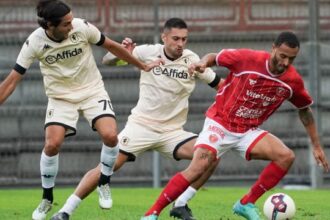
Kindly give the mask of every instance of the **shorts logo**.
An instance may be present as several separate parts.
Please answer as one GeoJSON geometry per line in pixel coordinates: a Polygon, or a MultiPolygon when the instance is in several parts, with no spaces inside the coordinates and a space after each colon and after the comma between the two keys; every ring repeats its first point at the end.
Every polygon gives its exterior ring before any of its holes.
{"type": "Polygon", "coordinates": [[[209,137],[209,141],[212,143],[216,143],[219,139],[217,135],[215,134],[211,134],[209,137]]]}
{"type": "Polygon", "coordinates": [[[123,138],[122,136],[120,143],[125,146],[127,146],[129,141],[129,138],[125,136],[123,138]]]}
{"type": "Polygon", "coordinates": [[[54,109],[49,109],[47,112],[47,118],[52,118],[54,113],[54,109]]]}
{"type": "Polygon", "coordinates": [[[212,125],[209,125],[208,130],[209,131],[216,133],[223,139],[224,139],[225,135],[224,131],[220,128],[216,126],[212,125]]]}

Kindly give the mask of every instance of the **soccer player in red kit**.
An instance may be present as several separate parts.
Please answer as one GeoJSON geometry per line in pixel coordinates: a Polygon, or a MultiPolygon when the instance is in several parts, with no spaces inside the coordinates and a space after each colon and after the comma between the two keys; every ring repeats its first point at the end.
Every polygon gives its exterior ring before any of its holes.
{"type": "Polygon", "coordinates": [[[260,220],[259,212],[254,204],[264,193],[274,187],[285,176],[295,159],[294,152],[290,149],[279,139],[270,133],[258,128],[286,99],[298,109],[299,118],[304,126],[313,146],[313,154],[317,163],[323,167],[325,171],[329,172],[329,165],[320,142],[310,106],[313,101],[304,86],[303,80],[292,64],[298,53],[300,46],[299,41],[293,32],[282,32],[274,41],[271,52],[253,50],[249,49],[223,49],[218,54],[210,53],[203,57],[201,61],[190,65],[189,73],[202,72],[208,67],[216,65],[228,68],[230,72],[226,79],[224,84],[218,91],[215,102],[208,109],[204,126],[196,142],[194,157],[187,169],[178,173],[171,179],[154,204],[140,220],[157,219],[163,208],[176,199],[191,183],[202,175],[212,161],[220,157],[229,150],[235,151],[247,160],[255,159],[260,160],[269,160],[270,162],[264,169],[250,191],[234,204],[233,209],[234,213],[250,220],[260,220]]]}

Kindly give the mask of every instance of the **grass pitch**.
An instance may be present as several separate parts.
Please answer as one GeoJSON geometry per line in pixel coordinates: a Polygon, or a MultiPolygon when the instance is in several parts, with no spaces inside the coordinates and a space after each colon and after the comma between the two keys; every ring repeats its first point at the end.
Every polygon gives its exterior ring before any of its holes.
{"type": "MultiPolygon", "coordinates": [[[[75,220],[138,220],[151,205],[160,193],[161,189],[141,188],[113,188],[112,191],[114,203],[111,210],[101,210],[98,205],[98,197],[96,192],[93,193],[81,203],[79,207],[70,219],[75,220]]],[[[243,218],[233,215],[231,209],[234,202],[247,192],[247,188],[208,187],[200,190],[189,204],[192,209],[195,216],[198,220],[238,220],[243,218]]],[[[295,200],[297,211],[294,220],[326,220],[330,219],[330,190],[288,190],[276,189],[267,193],[256,203],[261,211],[263,203],[270,194],[277,192],[283,192],[288,194],[295,200]]],[[[0,220],[30,220],[32,212],[39,202],[41,197],[41,189],[0,189],[0,220]]],[[[67,197],[73,192],[73,188],[56,188],[54,192],[55,199],[53,208],[48,217],[59,210],[64,203],[67,197]]],[[[169,211],[170,205],[160,214],[160,220],[170,220],[169,211]]]]}

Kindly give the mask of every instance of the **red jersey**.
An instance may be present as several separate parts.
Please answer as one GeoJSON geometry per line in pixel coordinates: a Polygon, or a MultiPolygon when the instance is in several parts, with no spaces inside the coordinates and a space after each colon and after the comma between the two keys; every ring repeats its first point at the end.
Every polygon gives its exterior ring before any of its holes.
{"type": "Polygon", "coordinates": [[[215,102],[211,105],[206,114],[206,116],[218,122],[227,129],[232,132],[243,133],[252,128],[256,128],[260,125],[286,100],[290,101],[296,108],[302,108],[307,107],[313,103],[312,99],[305,88],[304,83],[302,78],[292,65],[281,75],[275,75],[270,72],[268,65],[270,54],[265,51],[259,51],[247,49],[227,49],[220,51],[216,58],[217,65],[227,67],[230,71],[223,85],[218,91],[215,102]]]}

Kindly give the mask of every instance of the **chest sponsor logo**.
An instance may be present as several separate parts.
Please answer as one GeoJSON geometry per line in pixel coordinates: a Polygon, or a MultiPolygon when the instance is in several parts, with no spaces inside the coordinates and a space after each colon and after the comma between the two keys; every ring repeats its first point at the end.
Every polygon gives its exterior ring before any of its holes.
{"type": "Polygon", "coordinates": [[[235,116],[248,119],[254,119],[258,118],[262,116],[266,110],[264,109],[254,109],[248,108],[244,106],[240,106],[238,110],[236,111],[235,116]]]}
{"type": "Polygon", "coordinates": [[[187,79],[188,77],[188,73],[186,71],[173,68],[161,67],[157,66],[159,67],[152,68],[154,69],[152,70],[154,75],[164,75],[172,78],[187,79]]]}
{"type": "Polygon", "coordinates": [[[255,92],[251,90],[246,90],[246,96],[250,98],[256,99],[260,99],[264,101],[271,102],[272,102],[272,103],[276,101],[276,97],[274,96],[275,97],[271,97],[264,95],[265,94],[255,92]]]}
{"type": "Polygon", "coordinates": [[[59,53],[55,55],[48,55],[45,59],[45,61],[49,64],[53,64],[59,61],[59,60],[63,60],[71,58],[76,56],[82,53],[83,52],[82,48],[75,48],[72,50],[66,50],[59,53]]]}

